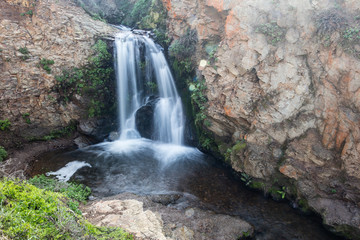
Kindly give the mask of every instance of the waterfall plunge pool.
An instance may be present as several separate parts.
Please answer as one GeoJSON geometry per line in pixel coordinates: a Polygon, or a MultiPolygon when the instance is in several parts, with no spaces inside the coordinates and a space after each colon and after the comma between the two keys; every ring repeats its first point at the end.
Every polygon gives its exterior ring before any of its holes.
{"type": "MultiPolygon", "coordinates": [[[[110,196],[125,192],[129,192],[141,195],[176,194],[182,197],[171,206],[177,208],[198,207],[220,213],[239,217],[252,224],[257,232],[256,239],[276,239],[291,240],[295,239],[312,240],[323,240],[342,239],[333,235],[324,229],[319,218],[312,216],[303,215],[286,203],[279,203],[265,197],[261,194],[247,189],[244,184],[234,179],[232,172],[217,161],[194,148],[162,143],[145,139],[132,139],[110,142],[106,142],[76,150],[49,152],[39,157],[32,167],[31,176],[58,171],[68,165],[67,170],[77,169],[69,180],[85,184],[91,188],[94,197],[99,198],[110,196]]],[[[65,173],[61,176],[71,177],[65,173]]]]}

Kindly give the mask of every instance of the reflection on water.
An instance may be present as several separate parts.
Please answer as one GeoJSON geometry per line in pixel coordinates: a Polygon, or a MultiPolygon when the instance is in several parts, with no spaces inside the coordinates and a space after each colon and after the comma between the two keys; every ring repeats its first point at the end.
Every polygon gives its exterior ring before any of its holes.
{"type": "Polygon", "coordinates": [[[317,218],[300,215],[286,203],[279,203],[264,198],[261,194],[248,190],[240,183],[234,180],[230,172],[210,157],[201,153],[197,149],[175,145],[163,144],[143,139],[135,139],[123,141],[106,142],[79,150],[45,155],[33,165],[32,175],[59,170],[67,164],[81,166],[70,179],[83,183],[92,188],[93,195],[98,197],[109,196],[124,192],[130,192],[138,194],[164,194],[179,193],[183,194],[182,206],[184,202],[189,206],[196,206],[212,210],[221,213],[238,216],[252,224],[258,232],[257,239],[300,239],[323,240],[339,239],[326,231],[317,218]]]}

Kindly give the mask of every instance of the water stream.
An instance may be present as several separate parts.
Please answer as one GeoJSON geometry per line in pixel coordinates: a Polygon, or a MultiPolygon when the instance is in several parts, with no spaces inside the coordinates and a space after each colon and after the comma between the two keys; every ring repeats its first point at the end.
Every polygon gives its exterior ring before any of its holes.
{"type": "Polygon", "coordinates": [[[254,225],[257,232],[257,239],[294,239],[329,240],[338,238],[332,235],[323,228],[318,218],[298,214],[289,204],[275,202],[266,198],[261,194],[249,190],[242,184],[233,178],[231,172],[209,156],[205,155],[195,148],[184,146],[184,117],[181,104],[181,100],[177,92],[172,75],[161,49],[147,36],[134,34],[130,31],[124,31],[116,37],[115,44],[116,66],[119,101],[119,139],[115,141],[102,143],[81,149],[48,153],[42,156],[33,166],[32,175],[46,173],[58,176],[62,180],[74,180],[85,184],[92,188],[94,197],[110,196],[124,192],[130,192],[141,195],[164,194],[181,194],[181,199],[175,204],[179,207],[199,207],[234,216],[238,216],[254,225]],[[146,140],[143,136],[145,132],[138,127],[139,110],[144,108],[154,116],[149,118],[151,133],[146,140]],[[146,88],[151,85],[158,88],[151,91],[146,88]]]}

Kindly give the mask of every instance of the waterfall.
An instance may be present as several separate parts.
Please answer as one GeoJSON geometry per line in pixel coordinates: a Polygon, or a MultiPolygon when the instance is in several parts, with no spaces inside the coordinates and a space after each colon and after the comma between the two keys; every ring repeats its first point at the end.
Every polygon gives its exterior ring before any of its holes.
{"type": "Polygon", "coordinates": [[[130,31],[123,31],[115,36],[115,52],[116,62],[115,67],[118,90],[119,124],[120,140],[125,140],[141,138],[141,135],[136,127],[136,114],[139,109],[147,104],[151,94],[146,89],[153,80],[155,80],[158,92],[156,97],[158,98],[153,110],[153,122],[151,138],[157,141],[179,145],[182,145],[184,141],[184,117],[182,107],[181,99],[178,94],[171,72],[161,48],[154,43],[149,37],[142,35],[135,34],[130,31]],[[145,67],[142,62],[145,61],[145,67]],[[143,47],[143,51],[139,50],[143,47]],[[143,72],[145,76],[141,76],[143,72]]]}

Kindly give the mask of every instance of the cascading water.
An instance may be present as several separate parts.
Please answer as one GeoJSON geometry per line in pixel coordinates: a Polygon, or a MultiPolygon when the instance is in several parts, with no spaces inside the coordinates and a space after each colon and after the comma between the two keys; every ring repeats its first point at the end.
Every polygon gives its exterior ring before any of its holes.
{"type": "Polygon", "coordinates": [[[176,88],[171,72],[164,55],[160,48],[147,36],[134,34],[130,31],[123,31],[117,35],[115,41],[116,59],[117,59],[115,68],[117,77],[118,87],[119,119],[120,131],[120,140],[139,139],[140,135],[136,128],[136,113],[139,108],[145,104],[149,96],[145,95],[144,86],[151,81],[151,76],[154,75],[158,89],[159,98],[154,109],[154,122],[152,139],[158,141],[179,145],[183,145],[184,119],[181,100],[178,94],[176,88]],[[145,55],[146,77],[142,78],[140,69],[141,67],[140,45],[144,45],[145,49],[145,55]]]}

